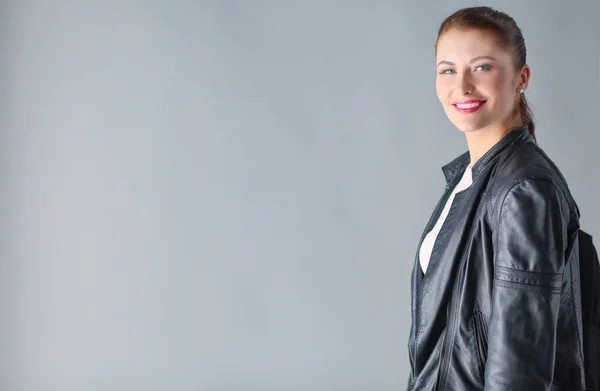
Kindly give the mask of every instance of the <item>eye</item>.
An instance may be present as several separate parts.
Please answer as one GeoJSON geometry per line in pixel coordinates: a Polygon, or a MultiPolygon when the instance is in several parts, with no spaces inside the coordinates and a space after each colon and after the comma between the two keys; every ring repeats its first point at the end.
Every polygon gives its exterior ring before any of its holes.
{"type": "Polygon", "coordinates": [[[439,73],[442,74],[448,75],[455,72],[454,71],[453,69],[446,69],[444,70],[443,70],[439,73]]]}
{"type": "Polygon", "coordinates": [[[474,69],[479,70],[481,67],[482,69],[480,70],[490,70],[493,68],[489,65],[487,64],[483,64],[478,66],[474,69]]]}

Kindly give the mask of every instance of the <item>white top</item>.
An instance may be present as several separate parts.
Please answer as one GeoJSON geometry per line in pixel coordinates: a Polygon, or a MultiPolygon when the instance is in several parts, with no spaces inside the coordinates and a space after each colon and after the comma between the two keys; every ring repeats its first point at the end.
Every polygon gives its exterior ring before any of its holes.
{"type": "Polygon", "coordinates": [[[459,183],[456,185],[446,203],[438,220],[430,232],[425,237],[419,251],[420,263],[424,274],[427,269],[435,242],[443,224],[448,215],[451,206],[456,194],[457,193],[468,188],[472,183],[472,174],[471,167],[468,165],[459,183]]]}

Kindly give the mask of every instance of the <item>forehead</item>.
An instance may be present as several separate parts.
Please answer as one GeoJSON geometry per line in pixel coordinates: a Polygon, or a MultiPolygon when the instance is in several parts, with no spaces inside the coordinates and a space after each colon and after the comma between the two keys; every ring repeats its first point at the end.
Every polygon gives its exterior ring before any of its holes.
{"type": "Polygon", "coordinates": [[[455,28],[447,31],[441,35],[437,43],[437,47],[436,58],[440,60],[460,61],[469,59],[479,56],[488,55],[496,58],[499,60],[510,60],[509,53],[502,47],[496,34],[488,30],[472,29],[459,29],[455,28]]]}

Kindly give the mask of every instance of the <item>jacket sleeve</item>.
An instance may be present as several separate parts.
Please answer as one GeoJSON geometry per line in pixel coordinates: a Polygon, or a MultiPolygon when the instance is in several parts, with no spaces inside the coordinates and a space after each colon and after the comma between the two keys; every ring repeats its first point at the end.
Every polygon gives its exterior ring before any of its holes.
{"type": "Polygon", "coordinates": [[[568,210],[566,199],[561,197],[554,184],[544,179],[527,179],[513,185],[504,198],[497,213],[498,218],[494,236],[494,278],[488,339],[488,356],[485,368],[485,391],[550,390],[554,371],[557,324],[567,236],[568,210]]]}

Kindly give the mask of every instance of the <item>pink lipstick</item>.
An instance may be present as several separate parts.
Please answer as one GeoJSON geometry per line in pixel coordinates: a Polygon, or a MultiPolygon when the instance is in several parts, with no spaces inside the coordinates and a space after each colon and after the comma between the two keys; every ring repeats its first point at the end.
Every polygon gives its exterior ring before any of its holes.
{"type": "Polygon", "coordinates": [[[453,103],[453,105],[456,109],[458,111],[462,113],[471,113],[475,112],[481,108],[486,102],[485,100],[468,100],[464,101],[461,101],[453,103]]]}

